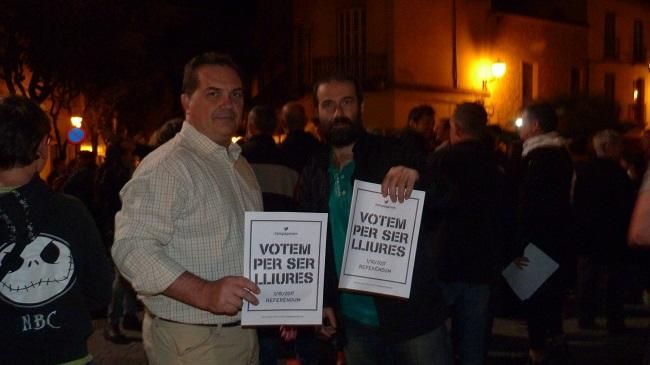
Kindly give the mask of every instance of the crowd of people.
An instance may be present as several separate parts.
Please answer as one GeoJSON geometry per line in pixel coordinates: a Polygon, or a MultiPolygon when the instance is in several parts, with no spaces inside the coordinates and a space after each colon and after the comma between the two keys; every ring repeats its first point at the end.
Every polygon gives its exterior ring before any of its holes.
{"type": "Polygon", "coordinates": [[[0,316],[6,324],[0,334],[2,356],[16,363],[89,364],[93,361],[85,342],[91,331],[91,311],[108,308],[104,338],[121,345],[129,342],[121,330],[142,330],[143,346],[150,364],[277,364],[289,345],[303,364],[485,364],[499,286],[503,286],[502,269],[512,262],[523,270],[531,262],[522,252],[531,242],[560,265],[530,298],[519,303],[527,322],[530,364],[562,363],[571,357],[561,328],[567,291],[575,288],[580,328],[594,328],[601,309],[599,292],[605,283],[605,315],[608,332],[625,331],[624,306],[631,259],[627,238],[640,245],[650,240],[650,199],[646,194],[650,180],[637,184],[622,161],[624,142],[619,132],[604,129],[592,137],[592,158],[579,160],[570,154],[567,141],[558,134],[558,116],[549,104],[537,103],[525,106],[519,144],[503,150],[482,104],[471,101],[457,105],[450,118],[438,118],[430,105],[415,106],[407,116],[405,129],[390,135],[370,134],[363,125],[364,95],[358,80],[338,72],[316,82],[312,94],[317,137],[304,131],[308,120],[303,104],[291,100],[278,111],[271,105],[254,105],[244,119],[245,92],[239,67],[225,54],[203,53],[185,65],[180,100],[186,116],[168,121],[153,135],[151,152],[135,166],[135,145],[127,138],[115,138],[108,146],[103,164],[97,167],[94,154],[80,152],[71,167],[57,159],[46,182],[37,177],[48,158],[49,121],[38,106],[18,95],[0,98],[0,240],[0,316]],[[313,327],[241,327],[240,311],[244,302],[258,304],[259,287],[243,275],[244,211],[328,212],[323,325],[313,327]],[[401,203],[416,189],[427,192],[409,299],[337,290],[355,179],[381,184],[383,196],[401,203]],[[235,144],[232,139],[245,118],[246,136],[235,144]],[[274,138],[281,125],[287,133],[280,144],[274,138]],[[139,299],[144,307],[143,321],[138,317],[139,299]]]}

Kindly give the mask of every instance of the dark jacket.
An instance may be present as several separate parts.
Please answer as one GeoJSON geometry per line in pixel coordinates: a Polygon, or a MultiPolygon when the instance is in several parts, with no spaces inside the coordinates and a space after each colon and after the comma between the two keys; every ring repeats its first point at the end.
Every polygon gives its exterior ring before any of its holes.
{"type": "Polygon", "coordinates": [[[409,127],[405,127],[399,132],[398,137],[401,143],[412,146],[418,150],[422,151],[426,154],[433,152],[432,144],[420,133],[413,129],[409,127]]]}
{"type": "Polygon", "coordinates": [[[529,243],[534,244],[560,264],[560,270],[569,268],[572,264],[574,249],[573,241],[571,195],[571,188],[573,176],[573,165],[568,151],[562,147],[539,147],[531,151],[522,159],[519,204],[520,232],[519,241],[523,247],[529,243]]]}
{"type": "Polygon", "coordinates": [[[77,199],[53,192],[39,179],[35,179],[13,192],[0,195],[0,208],[2,215],[0,222],[0,269],[4,289],[0,290],[0,357],[6,364],[56,364],[81,358],[87,354],[86,341],[92,332],[90,311],[102,309],[109,303],[111,295],[111,270],[96,227],[88,212],[77,199]],[[13,250],[20,246],[20,253],[13,250]]]}
{"type": "Polygon", "coordinates": [[[289,132],[280,146],[280,148],[289,167],[295,170],[300,174],[302,170],[308,163],[320,145],[320,143],[314,136],[307,132],[298,130],[289,132]]]}
{"type": "MultiPolygon", "coordinates": [[[[428,332],[440,326],[446,318],[444,302],[431,265],[432,256],[428,245],[421,243],[428,238],[421,234],[413,274],[411,293],[409,300],[373,295],[378,313],[381,331],[386,340],[393,343],[413,338],[428,332]]],[[[421,161],[411,152],[398,148],[396,140],[391,138],[364,134],[356,143],[353,149],[355,168],[353,178],[380,184],[390,167],[397,165],[420,166],[421,161]]],[[[323,146],[315,155],[311,163],[304,168],[297,195],[302,210],[314,212],[328,212],[329,185],[328,172],[331,151],[329,146],[323,146]]],[[[338,281],[336,275],[330,231],[328,236],[325,273],[325,291],[324,296],[325,306],[336,306],[338,281]]]]}
{"type": "Polygon", "coordinates": [[[574,204],[575,218],[578,235],[578,253],[593,258],[602,263],[617,263],[622,264],[627,252],[627,231],[636,196],[634,185],[623,168],[614,160],[595,158],[576,169],[576,179],[574,191],[574,204]]]}
{"type": "Polygon", "coordinates": [[[280,150],[276,144],[272,136],[264,134],[260,134],[248,138],[241,146],[242,150],[241,154],[246,158],[249,163],[279,164],[286,165],[283,158],[280,150]]]}
{"type": "Polygon", "coordinates": [[[506,196],[506,176],[493,149],[486,143],[476,140],[454,144],[434,155],[430,169],[436,178],[427,192],[428,216],[425,223],[433,228],[435,250],[441,254],[437,263],[441,280],[452,282],[462,282],[478,284],[492,284],[503,266],[505,259],[504,248],[510,235],[506,234],[514,219],[513,207],[508,206],[506,196]]]}
{"type": "Polygon", "coordinates": [[[96,187],[97,224],[105,244],[108,249],[112,246],[116,213],[121,209],[121,202],[119,193],[122,188],[129,180],[132,173],[131,169],[119,163],[116,163],[108,166],[104,165],[98,169],[96,187]]]}
{"type": "Polygon", "coordinates": [[[242,149],[242,154],[247,160],[253,169],[262,192],[264,211],[294,211],[297,209],[294,197],[295,186],[299,175],[289,167],[286,162],[284,156],[271,135],[259,134],[250,138],[241,145],[242,149]]]}

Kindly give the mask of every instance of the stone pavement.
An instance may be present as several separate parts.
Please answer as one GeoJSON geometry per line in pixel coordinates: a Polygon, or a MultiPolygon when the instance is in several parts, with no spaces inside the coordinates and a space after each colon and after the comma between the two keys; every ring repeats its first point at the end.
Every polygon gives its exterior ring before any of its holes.
{"type": "MultiPolygon", "coordinates": [[[[621,334],[609,335],[602,329],[584,331],[578,330],[576,319],[565,320],[564,325],[570,352],[575,361],[574,365],[650,365],[649,361],[644,358],[646,351],[650,350],[650,309],[643,307],[627,308],[628,316],[626,323],[628,330],[621,334]]],[[[525,364],[527,353],[526,332],[525,321],[498,317],[494,324],[492,341],[487,365],[521,365],[525,364]]],[[[94,321],[95,330],[89,341],[89,347],[98,365],[135,365],[146,364],[139,333],[128,331],[124,333],[135,341],[126,345],[116,345],[104,340],[102,333],[105,322],[103,318],[94,321]]],[[[599,325],[604,326],[604,320],[598,319],[599,325]]]]}

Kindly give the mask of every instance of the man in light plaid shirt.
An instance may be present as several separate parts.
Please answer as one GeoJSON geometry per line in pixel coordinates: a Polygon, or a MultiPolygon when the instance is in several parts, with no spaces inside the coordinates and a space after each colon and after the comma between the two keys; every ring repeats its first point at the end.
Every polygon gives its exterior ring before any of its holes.
{"type": "Polygon", "coordinates": [[[115,242],[112,251],[115,263],[142,298],[147,308],[143,329],[144,348],[151,364],[258,364],[258,345],[255,329],[241,329],[239,313],[244,300],[257,305],[255,294],[260,292],[257,285],[243,277],[244,211],[262,211],[261,192],[252,170],[240,153],[240,146],[230,142],[242,117],[244,94],[239,69],[228,56],[207,52],[192,59],[185,67],[181,101],[185,111],[185,121],[179,133],[144,159],[121,192],[122,209],[116,216],[115,242]]]}

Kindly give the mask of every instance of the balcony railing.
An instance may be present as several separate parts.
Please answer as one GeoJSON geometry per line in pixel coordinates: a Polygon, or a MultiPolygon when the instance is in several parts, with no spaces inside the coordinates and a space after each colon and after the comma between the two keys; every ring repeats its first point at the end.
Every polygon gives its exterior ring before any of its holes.
{"type": "Polygon", "coordinates": [[[387,62],[387,54],[368,54],[364,56],[352,57],[319,57],[313,59],[312,74],[312,79],[306,84],[310,85],[321,78],[338,71],[354,77],[362,83],[364,89],[370,91],[383,89],[389,81],[387,62]]]}

